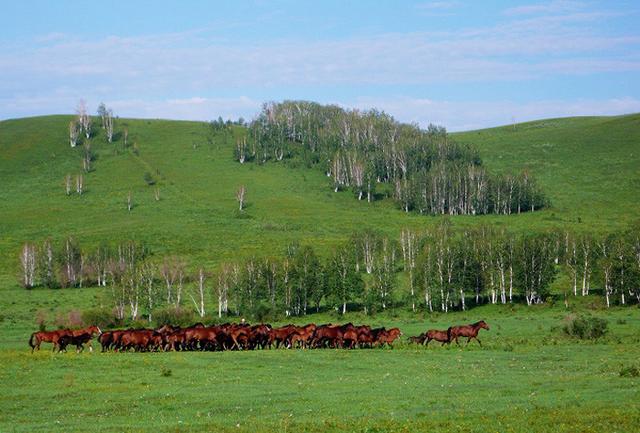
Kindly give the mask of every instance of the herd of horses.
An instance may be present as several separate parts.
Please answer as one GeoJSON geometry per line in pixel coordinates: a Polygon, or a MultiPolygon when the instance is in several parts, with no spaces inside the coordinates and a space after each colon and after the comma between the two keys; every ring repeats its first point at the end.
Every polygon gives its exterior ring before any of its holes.
{"type": "MultiPolygon", "coordinates": [[[[351,323],[343,325],[317,325],[312,323],[305,326],[288,325],[280,327],[273,327],[265,323],[256,325],[229,323],[207,327],[201,323],[184,328],[176,326],[166,325],[156,329],[133,329],[102,331],[97,325],[77,330],[66,329],[34,332],[29,339],[30,351],[39,350],[42,342],[53,343],[53,351],[65,352],[68,346],[75,346],[77,352],[83,351],[86,343],[92,352],[92,340],[97,337],[103,352],[112,350],[117,352],[136,351],[142,352],[157,351],[202,351],[247,350],[281,348],[319,349],[324,348],[368,348],[390,346],[403,334],[399,328],[372,328],[367,325],[356,326],[351,323]]],[[[467,345],[473,338],[481,345],[478,335],[480,329],[489,330],[489,326],[483,320],[472,324],[452,326],[445,330],[429,330],[417,336],[409,337],[409,342],[427,346],[432,339],[447,345],[454,341],[459,345],[459,337],[467,337],[467,345]]]]}

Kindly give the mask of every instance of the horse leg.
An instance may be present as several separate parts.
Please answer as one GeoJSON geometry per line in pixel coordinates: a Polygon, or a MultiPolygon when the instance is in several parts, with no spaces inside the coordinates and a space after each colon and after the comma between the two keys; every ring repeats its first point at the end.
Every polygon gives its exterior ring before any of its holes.
{"type": "Polygon", "coordinates": [[[476,337],[475,338],[478,342],[480,346],[481,348],[482,346],[481,341],[476,337]]]}
{"type": "Polygon", "coordinates": [[[468,337],[468,339],[465,345],[466,346],[467,346],[473,337],[468,337]]]}

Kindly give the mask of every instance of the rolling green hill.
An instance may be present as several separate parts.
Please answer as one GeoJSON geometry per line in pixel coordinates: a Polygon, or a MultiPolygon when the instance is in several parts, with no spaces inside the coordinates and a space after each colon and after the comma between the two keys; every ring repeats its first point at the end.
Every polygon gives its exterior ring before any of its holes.
{"type": "MultiPolygon", "coordinates": [[[[3,288],[14,287],[19,245],[28,240],[39,242],[50,236],[55,242],[72,235],[84,246],[105,240],[144,239],[158,255],[175,254],[185,257],[192,264],[213,265],[219,261],[257,254],[280,254],[287,243],[296,240],[314,245],[322,253],[357,229],[370,227],[396,237],[402,227],[429,227],[442,218],[406,214],[395,208],[389,199],[370,204],[355,200],[350,192],[332,193],[329,179],[317,170],[297,166],[293,163],[239,164],[231,159],[235,138],[230,134],[213,136],[205,122],[117,119],[115,143],[109,143],[95,121],[91,146],[96,156],[93,171],[85,175],[85,194],[65,196],[64,177],[81,173],[82,147],[70,148],[67,136],[69,116],[51,116],[0,121],[0,233],[0,282],[3,288]],[[236,209],[235,192],[239,185],[246,185],[248,208],[241,216],[236,209]],[[162,200],[154,200],[154,188],[144,181],[146,171],[156,179],[162,200]],[[123,149],[122,129],[129,128],[129,148],[123,149]],[[127,212],[126,197],[131,190],[134,208],[127,212]]],[[[517,231],[569,226],[583,230],[607,231],[622,227],[637,218],[640,207],[636,194],[640,185],[640,115],[551,119],[491,129],[453,134],[454,139],[477,146],[489,170],[517,172],[526,167],[535,175],[553,204],[546,210],[510,216],[462,216],[452,218],[454,225],[494,224],[517,231]]],[[[243,133],[236,127],[232,135],[243,133]]]]}

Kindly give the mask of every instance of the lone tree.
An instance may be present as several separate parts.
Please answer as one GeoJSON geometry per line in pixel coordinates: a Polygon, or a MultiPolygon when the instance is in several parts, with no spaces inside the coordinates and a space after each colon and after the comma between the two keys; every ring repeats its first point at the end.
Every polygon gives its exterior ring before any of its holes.
{"type": "Polygon", "coordinates": [[[78,122],[84,131],[87,139],[91,137],[91,118],[88,112],[86,103],[82,98],[79,102],[77,110],[78,122]]]}
{"type": "Polygon", "coordinates": [[[241,185],[238,189],[236,193],[236,198],[239,204],[239,210],[242,211],[243,209],[246,191],[245,185],[241,185]]]}
{"type": "Polygon", "coordinates": [[[72,178],[70,174],[67,174],[65,178],[65,187],[66,195],[70,195],[71,194],[72,184],[72,178]]]}
{"type": "Polygon", "coordinates": [[[109,109],[103,117],[104,127],[106,131],[108,142],[111,143],[113,139],[114,127],[113,113],[111,109],[109,109]]]}
{"type": "Polygon", "coordinates": [[[69,126],[69,134],[70,146],[74,148],[77,144],[78,138],[80,133],[80,129],[79,124],[75,121],[70,121],[69,126]]]}
{"type": "Polygon", "coordinates": [[[76,176],[76,192],[80,195],[82,195],[83,191],[84,180],[82,174],[80,174],[76,176]]]}
{"type": "Polygon", "coordinates": [[[104,103],[102,101],[98,107],[97,112],[101,119],[101,125],[102,129],[106,129],[106,119],[107,109],[104,103]]]}

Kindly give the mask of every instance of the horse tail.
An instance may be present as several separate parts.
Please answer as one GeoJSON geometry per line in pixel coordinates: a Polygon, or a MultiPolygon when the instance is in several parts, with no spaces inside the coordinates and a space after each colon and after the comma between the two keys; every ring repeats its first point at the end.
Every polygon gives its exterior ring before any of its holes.
{"type": "Polygon", "coordinates": [[[452,337],[452,331],[453,327],[449,327],[447,330],[447,336],[449,341],[451,341],[452,337]]]}
{"type": "Polygon", "coordinates": [[[33,332],[30,337],[28,342],[29,346],[33,349],[35,348],[38,341],[38,337],[36,336],[37,332],[33,332]],[[33,339],[34,341],[34,336],[36,339],[36,344],[34,344],[33,339]]]}

